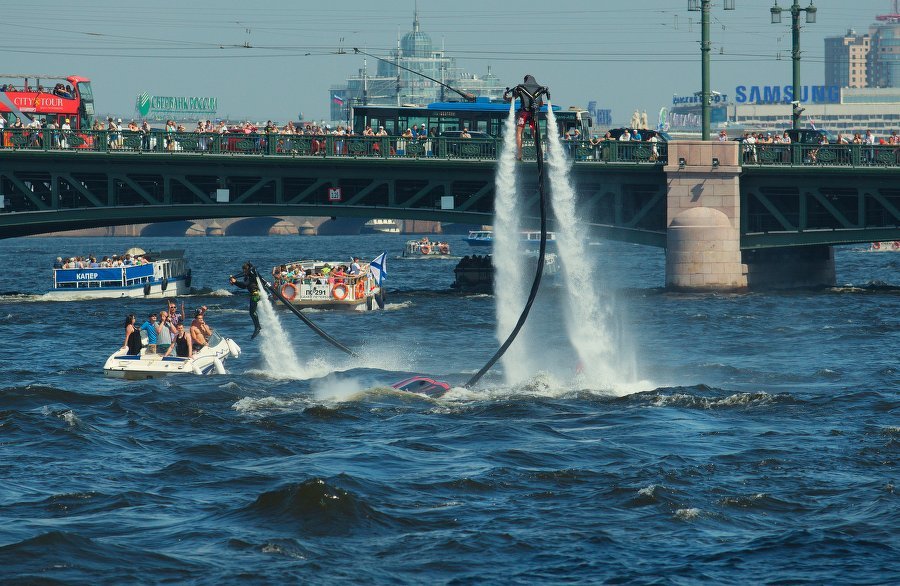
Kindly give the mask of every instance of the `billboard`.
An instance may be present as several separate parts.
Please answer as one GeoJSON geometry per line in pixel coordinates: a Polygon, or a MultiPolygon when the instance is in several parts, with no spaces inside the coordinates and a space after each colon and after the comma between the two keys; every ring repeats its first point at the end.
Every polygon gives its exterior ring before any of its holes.
{"type": "Polygon", "coordinates": [[[176,96],[158,96],[144,92],[137,96],[136,105],[139,115],[144,118],[163,117],[179,117],[216,116],[218,99],[214,97],[176,96]]]}

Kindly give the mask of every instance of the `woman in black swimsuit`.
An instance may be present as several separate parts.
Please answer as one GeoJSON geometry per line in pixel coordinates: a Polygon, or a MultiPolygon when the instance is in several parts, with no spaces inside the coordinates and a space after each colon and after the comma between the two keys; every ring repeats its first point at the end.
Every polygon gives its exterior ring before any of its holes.
{"type": "Polygon", "coordinates": [[[131,314],[126,317],[125,324],[125,340],[123,348],[127,348],[127,355],[139,355],[142,348],[142,343],[139,330],[135,326],[136,319],[134,314],[131,314]]]}

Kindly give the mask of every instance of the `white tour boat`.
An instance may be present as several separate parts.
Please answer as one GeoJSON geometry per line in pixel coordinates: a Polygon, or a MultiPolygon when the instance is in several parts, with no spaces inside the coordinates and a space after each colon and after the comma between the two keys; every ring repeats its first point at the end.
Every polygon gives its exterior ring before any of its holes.
{"type": "Polygon", "coordinates": [[[383,291],[371,273],[368,263],[359,263],[360,269],[358,274],[341,273],[337,271],[339,266],[349,266],[351,263],[335,261],[301,260],[278,265],[272,269],[273,286],[277,288],[282,297],[298,309],[308,308],[329,309],[371,310],[376,307],[383,308],[383,291]]]}
{"type": "MultiPolygon", "coordinates": [[[[492,230],[479,230],[477,231],[470,231],[466,239],[470,246],[482,247],[491,246],[493,243],[493,234],[492,230]]],[[[541,232],[539,231],[525,231],[520,234],[520,247],[528,249],[535,249],[539,248],[541,237],[541,232]]],[[[556,246],[556,234],[553,232],[547,232],[547,248],[551,249],[556,246]]]]}
{"type": "Polygon", "coordinates": [[[878,242],[873,242],[871,245],[869,250],[875,252],[883,252],[900,251],[900,241],[882,241],[878,242]]]}
{"type": "Polygon", "coordinates": [[[146,344],[146,333],[142,337],[145,344],[139,355],[128,355],[125,348],[119,349],[108,358],[104,366],[104,374],[108,376],[133,380],[155,378],[176,374],[225,374],[224,361],[229,355],[238,358],[242,349],[231,339],[222,337],[214,331],[208,340],[208,344],[198,351],[191,357],[164,356],[158,353],[149,353],[146,344]]]}
{"type": "Polygon", "coordinates": [[[191,271],[181,249],[144,254],[151,261],[144,264],[109,268],[61,268],[53,269],[53,287],[47,294],[47,298],[61,300],[92,298],[119,298],[124,297],[159,298],[189,293],[191,284],[191,271]]]}
{"type": "Polygon", "coordinates": [[[445,258],[450,256],[450,248],[449,243],[441,241],[439,242],[423,239],[419,240],[410,240],[406,242],[402,257],[409,258],[445,258]]]}

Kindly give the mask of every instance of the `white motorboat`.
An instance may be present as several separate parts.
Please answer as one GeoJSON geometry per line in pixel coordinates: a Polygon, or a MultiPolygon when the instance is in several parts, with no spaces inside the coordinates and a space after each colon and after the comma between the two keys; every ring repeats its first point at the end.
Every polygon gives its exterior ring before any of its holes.
{"type": "Polygon", "coordinates": [[[155,378],[178,374],[225,374],[224,362],[229,355],[238,358],[242,350],[232,339],[221,337],[215,330],[209,338],[209,343],[189,358],[170,355],[165,357],[161,354],[148,352],[146,345],[138,355],[128,355],[124,348],[119,349],[108,358],[104,366],[104,372],[106,376],[135,380],[155,378]]]}

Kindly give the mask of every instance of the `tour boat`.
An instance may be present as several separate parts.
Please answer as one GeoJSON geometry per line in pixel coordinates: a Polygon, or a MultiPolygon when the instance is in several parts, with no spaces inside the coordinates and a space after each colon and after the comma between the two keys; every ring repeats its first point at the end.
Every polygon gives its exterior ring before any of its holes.
{"type": "Polygon", "coordinates": [[[434,258],[449,257],[450,253],[450,247],[448,242],[437,242],[426,240],[410,240],[406,242],[403,254],[404,258],[434,258]]]}
{"type": "Polygon", "coordinates": [[[172,355],[164,357],[161,353],[149,353],[146,344],[146,333],[142,337],[145,345],[139,355],[127,355],[124,348],[117,350],[107,360],[104,366],[104,372],[106,376],[132,380],[156,378],[178,374],[225,374],[224,362],[229,355],[238,358],[242,349],[231,339],[222,337],[214,331],[208,340],[208,344],[198,351],[190,358],[172,355]]]}
{"type": "Polygon", "coordinates": [[[341,265],[349,267],[350,263],[337,261],[300,260],[281,264],[273,268],[273,286],[277,288],[282,297],[298,309],[308,308],[329,309],[371,310],[376,307],[383,308],[383,293],[369,269],[369,263],[360,263],[360,272],[354,275],[348,274],[337,276],[333,272],[341,265]],[[281,267],[289,267],[289,275],[281,275],[281,267]]]}
{"type": "Polygon", "coordinates": [[[871,251],[879,252],[890,251],[900,251],[900,241],[882,241],[878,242],[873,242],[870,247],[871,251]]]}
{"type": "Polygon", "coordinates": [[[473,230],[468,233],[466,240],[470,246],[483,247],[492,245],[493,238],[493,234],[491,230],[473,230]]]}
{"type": "Polygon", "coordinates": [[[65,268],[53,269],[53,288],[46,294],[49,299],[63,300],[93,298],[159,298],[189,293],[191,284],[191,271],[181,249],[155,253],[142,253],[150,261],[144,264],[107,268],[65,268]]]}
{"type": "MultiPolygon", "coordinates": [[[[478,247],[491,246],[493,243],[493,232],[490,230],[479,230],[477,231],[470,231],[466,239],[469,245],[478,247]]],[[[524,248],[532,248],[536,249],[540,246],[541,235],[541,231],[525,231],[520,234],[520,245],[524,248]]],[[[547,232],[547,247],[555,247],[556,243],[556,234],[553,232],[547,232]]]]}

